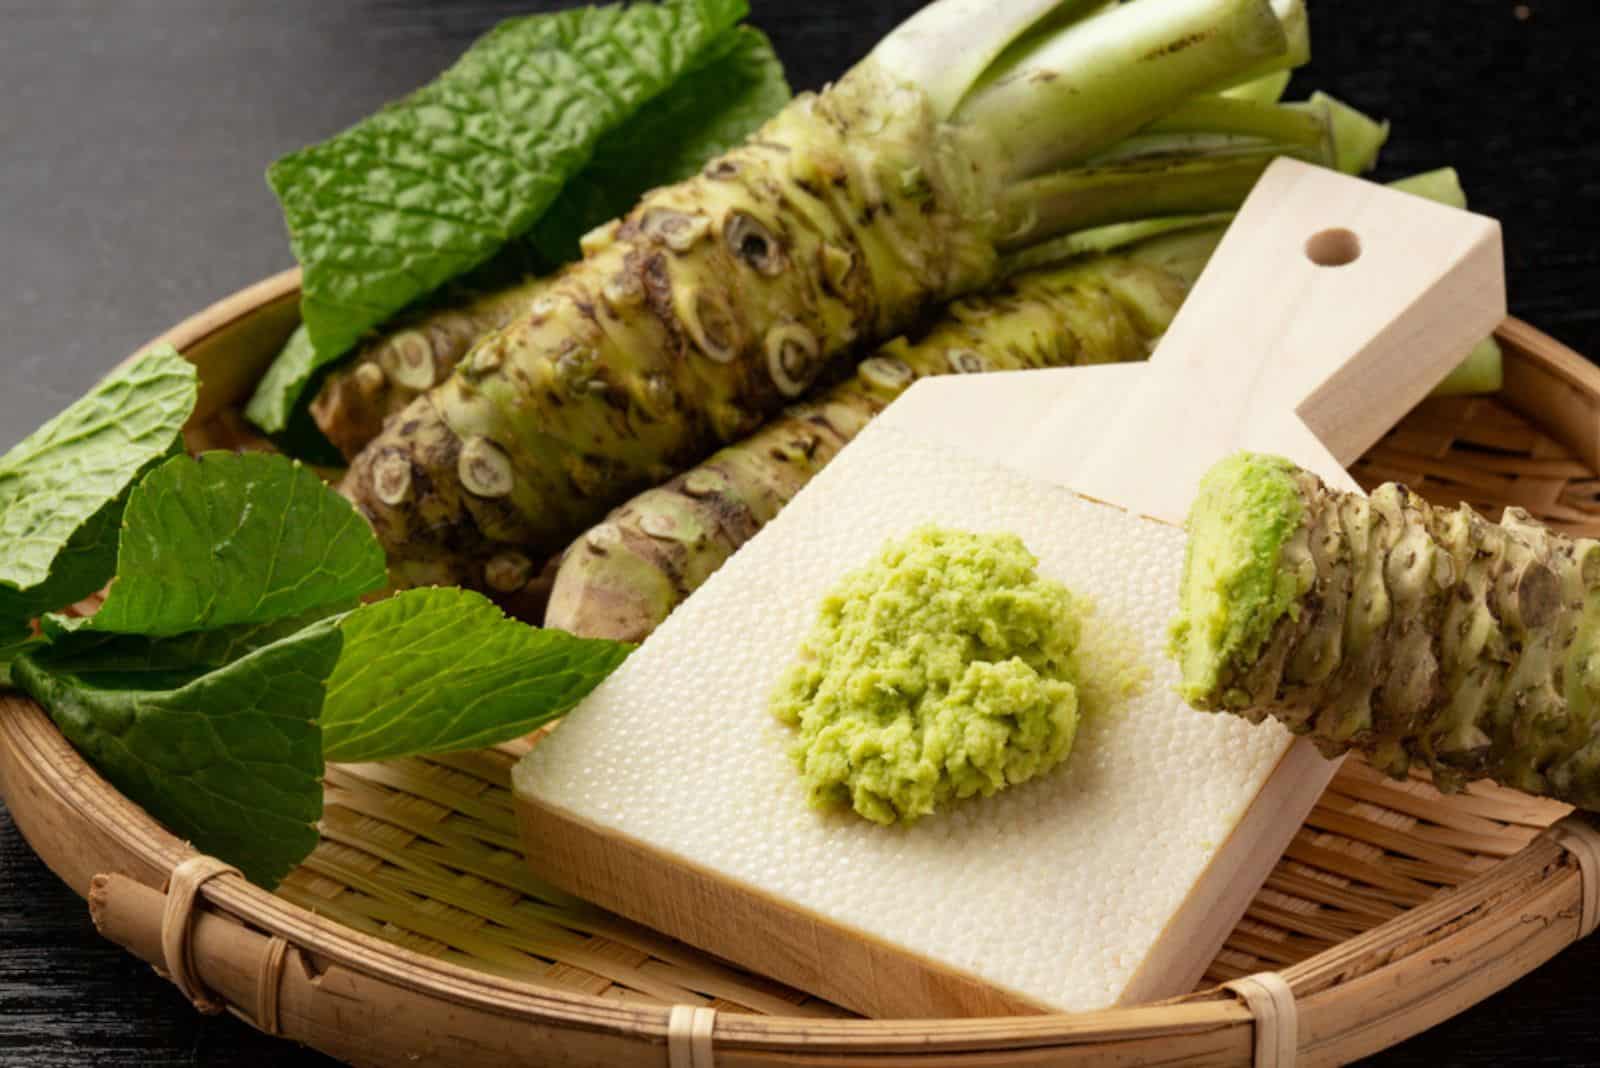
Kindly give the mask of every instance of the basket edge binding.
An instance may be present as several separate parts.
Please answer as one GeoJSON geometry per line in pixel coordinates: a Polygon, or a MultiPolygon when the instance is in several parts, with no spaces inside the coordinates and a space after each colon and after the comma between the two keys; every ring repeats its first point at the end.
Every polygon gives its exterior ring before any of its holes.
{"type": "MultiPolygon", "coordinates": [[[[687,1005],[653,1011],[670,1068],[711,1068],[722,1054],[783,1048],[799,1029],[813,1032],[802,1044],[814,1053],[937,1051],[953,1055],[1000,1049],[1088,1053],[1101,1042],[1175,1040],[1209,1033],[1206,1045],[1232,1031],[1230,1045],[1260,1068],[1345,1061],[1386,1047],[1394,1018],[1436,1002],[1435,993],[1467,994],[1464,1004],[1446,1003],[1440,1019],[1508,984],[1527,970],[1513,968],[1488,975],[1469,944],[1480,921],[1511,943],[1498,958],[1518,957],[1534,967],[1600,924],[1600,831],[1589,816],[1573,814],[1494,870],[1338,947],[1339,963],[1312,960],[1277,973],[1264,973],[1168,1003],[1073,1016],[914,1022],[792,1020],[724,1014],[687,1005]],[[1376,1017],[1349,989],[1356,982],[1406,993],[1403,1003],[1376,1017]],[[996,1027],[1023,1024],[1028,1034],[999,1035],[996,1027]]],[[[318,955],[281,936],[253,930],[216,899],[260,893],[227,864],[193,852],[174,869],[173,885],[163,894],[124,874],[98,874],[92,881],[89,906],[98,931],[167,975],[203,1011],[228,1011],[268,1034],[284,1034],[279,1005],[302,1003],[321,976],[305,963],[318,955]]]]}

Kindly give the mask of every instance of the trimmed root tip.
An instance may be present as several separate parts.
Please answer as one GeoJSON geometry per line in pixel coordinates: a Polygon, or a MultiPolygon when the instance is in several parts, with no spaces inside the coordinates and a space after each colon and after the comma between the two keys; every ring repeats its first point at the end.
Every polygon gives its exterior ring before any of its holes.
{"type": "Polygon", "coordinates": [[[514,476],[510,458],[500,446],[486,437],[473,437],[462,446],[457,465],[458,475],[463,485],[469,492],[484,498],[499,498],[510,494],[514,484],[514,476]]]}

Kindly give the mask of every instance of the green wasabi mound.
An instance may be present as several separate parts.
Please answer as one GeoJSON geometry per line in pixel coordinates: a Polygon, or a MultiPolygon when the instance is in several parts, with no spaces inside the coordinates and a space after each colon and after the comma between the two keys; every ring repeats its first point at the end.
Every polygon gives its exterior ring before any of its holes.
{"type": "Polygon", "coordinates": [[[800,731],[790,755],[808,785],[811,802],[820,807],[846,807],[879,824],[911,823],[965,797],[987,796],[1040,775],[1064,761],[1071,749],[1080,716],[1076,660],[1083,610],[1065,586],[1036,575],[1037,560],[1013,533],[976,534],[928,526],[887,544],[868,566],[847,575],[823,600],[817,622],[771,697],[775,717],[800,731]]]}
{"type": "Polygon", "coordinates": [[[1188,532],[1178,614],[1172,626],[1170,651],[1181,670],[1180,694],[1195,708],[1214,710],[1226,706],[1229,676],[1253,662],[1279,620],[1293,609],[1306,587],[1297,569],[1283,566],[1284,549],[1300,528],[1305,508],[1297,486],[1298,468],[1282,457],[1240,452],[1217,463],[1205,474],[1185,525],[1188,532]]]}

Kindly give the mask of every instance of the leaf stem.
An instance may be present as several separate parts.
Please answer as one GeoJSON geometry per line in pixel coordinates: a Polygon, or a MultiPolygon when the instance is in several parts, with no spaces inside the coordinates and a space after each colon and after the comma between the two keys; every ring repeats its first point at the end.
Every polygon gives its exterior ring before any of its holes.
{"type": "Polygon", "coordinates": [[[1022,180],[1080,161],[1100,147],[1125,136],[1165,114],[1196,93],[1233,80],[1265,61],[1283,61],[1291,41],[1268,0],[1140,0],[1106,9],[1002,57],[955,111],[952,119],[986,140],[1011,176],[1022,180]]]}
{"type": "Polygon", "coordinates": [[[1454,168],[1447,167],[1411,176],[1391,183],[1392,188],[1461,209],[1467,208],[1467,200],[1458,175],[1454,168]]]}
{"type": "Polygon", "coordinates": [[[902,23],[875,46],[869,58],[893,77],[917,85],[926,93],[939,119],[948,119],[962,99],[1006,49],[1042,22],[1052,26],[1067,24],[1104,5],[1104,0],[1009,0],[1000,6],[989,0],[936,0],[902,23]]]}
{"type": "Polygon", "coordinates": [[[1272,9],[1285,33],[1287,49],[1279,55],[1267,58],[1250,67],[1235,73],[1222,84],[1230,88],[1243,88],[1254,83],[1263,83],[1263,89],[1272,84],[1267,79],[1308,63],[1311,58],[1310,26],[1305,0],[1271,0],[1272,9]]]}
{"type": "Polygon", "coordinates": [[[1284,155],[1306,158],[1300,151],[1276,146],[1267,149],[1227,150],[1186,157],[1147,159],[1058,173],[1028,180],[1006,190],[1006,209],[1013,217],[1027,220],[1002,243],[1003,250],[1021,248],[1043,236],[1147,217],[1194,214],[1236,209],[1274,158],[1284,155]]]}

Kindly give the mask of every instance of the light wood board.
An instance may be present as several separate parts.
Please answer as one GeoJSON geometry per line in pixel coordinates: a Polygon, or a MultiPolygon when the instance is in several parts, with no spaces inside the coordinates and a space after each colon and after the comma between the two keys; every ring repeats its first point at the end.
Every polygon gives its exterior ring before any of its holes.
{"type": "MultiPolygon", "coordinates": [[[[1286,454],[1341,487],[1353,487],[1342,468],[1426,393],[1504,314],[1504,293],[1498,227],[1494,222],[1300,164],[1281,162],[1269,170],[1149,365],[921,382],[880,418],[887,428],[1008,465],[1030,476],[1168,523],[1180,522],[1201,472],[1239,447],[1286,454]]],[[[602,827],[565,808],[560,797],[523,795],[520,811],[530,862],[542,877],[723,956],[871,1015],[983,1015],[1042,1005],[977,980],[969,972],[851,930],[726,874],[698,867],[627,832],[626,819],[602,827]]],[[[1277,766],[1168,918],[1118,1000],[1145,1000],[1184,992],[1194,984],[1332,775],[1335,766],[1285,739],[1277,766]]],[[[854,463],[850,448],[833,465],[854,463]]],[[[951,906],[981,909],[979,900],[951,906]]]]}

